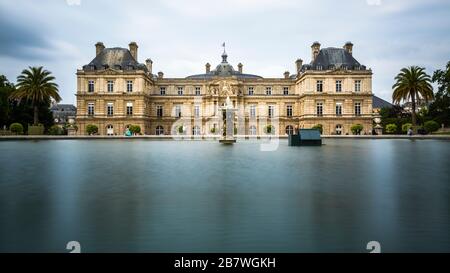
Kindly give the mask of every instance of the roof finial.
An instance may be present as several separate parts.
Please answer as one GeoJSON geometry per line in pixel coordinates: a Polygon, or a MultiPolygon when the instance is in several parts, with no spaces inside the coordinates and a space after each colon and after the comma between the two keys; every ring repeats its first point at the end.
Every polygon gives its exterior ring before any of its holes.
{"type": "Polygon", "coordinates": [[[222,62],[225,63],[227,62],[227,54],[225,50],[225,42],[223,42],[222,46],[224,49],[222,56],[222,62]]]}

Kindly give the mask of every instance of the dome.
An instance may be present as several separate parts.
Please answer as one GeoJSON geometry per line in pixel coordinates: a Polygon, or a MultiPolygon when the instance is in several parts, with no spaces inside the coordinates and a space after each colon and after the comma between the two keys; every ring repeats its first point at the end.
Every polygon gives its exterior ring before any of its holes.
{"type": "Polygon", "coordinates": [[[192,75],[185,78],[190,79],[208,79],[212,77],[220,77],[235,76],[238,78],[263,78],[261,77],[256,75],[240,73],[239,71],[235,71],[232,65],[227,62],[227,58],[228,56],[226,52],[224,51],[221,57],[222,57],[222,62],[216,66],[216,69],[204,74],[192,75]]]}
{"type": "Polygon", "coordinates": [[[225,51],[224,52],[222,55],[222,61],[219,65],[218,64],[215,70],[215,75],[220,76],[230,76],[236,73],[233,67],[227,61],[227,55],[225,51]]]}

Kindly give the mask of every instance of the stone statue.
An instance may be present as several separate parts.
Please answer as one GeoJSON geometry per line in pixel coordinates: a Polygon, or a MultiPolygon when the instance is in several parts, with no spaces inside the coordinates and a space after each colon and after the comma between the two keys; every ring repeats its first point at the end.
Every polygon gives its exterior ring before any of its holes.
{"type": "Polygon", "coordinates": [[[225,102],[225,108],[228,109],[232,109],[234,108],[233,103],[232,103],[230,98],[229,97],[228,95],[225,102]]]}

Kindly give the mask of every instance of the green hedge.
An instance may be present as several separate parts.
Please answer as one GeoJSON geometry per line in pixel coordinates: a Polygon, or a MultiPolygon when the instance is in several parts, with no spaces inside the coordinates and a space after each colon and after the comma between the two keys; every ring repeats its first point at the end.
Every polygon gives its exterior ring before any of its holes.
{"type": "Polygon", "coordinates": [[[407,123],[403,124],[401,128],[402,128],[402,132],[407,133],[410,128],[412,128],[412,124],[410,123],[407,123]]]}
{"type": "Polygon", "coordinates": [[[50,135],[63,135],[64,133],[64,129],[57,125],[54,125],[49,128],[48,133],[50,135]]]}
{"type": "Polygon", "coordinates": [[[28,128],[28,135],[43,135],[45,130],[45,127],[41,124],[37,125],[29,125],[28,128]]]}
{"type": "Polygon", "coordinates": [[[273,134],[275,132],[275,128],[274,126],[269,124],[270,125],[268,125],[264,127],[264,132],[267,134],[273,134]]]}
{"type": "Polygon", "coordinates": [[[10,131],[14,134],[19,135],[23,134],[24,130],[23,125],[19,123],[12,123],[10,126],[10,131]]]}
{"type": "Polygon", "coordinates": [[[435,131],[439,130],[440,126],[436,121],[432,120],[425,122],[423,127],[424,127],[425,130],[429,133],[435,132],[435,131]]]}
{"type": "Polygon", "coordinates": [[[318,124],[314,126],[310,129],[314,129],[319,130],[320,134],[324,133],[323,132],[323,125],[322,124],[318,124]]]}
{"type": "Polygon", "coordinates": [[[140,134],[141,130],[141,127],[138,125],[130,125],[129,128],[130,132],[134,134],[140,134]]]}
{"type": "Polygon", "coordinates": [[[357,135],[361,133],[364,127],[362,126],[364,125],[359,124],[355,124],[351,126],[351,130],[354,135],[357,135]]]}
{"type": "Polygon", "coordinates": [[[395,124],[390,124],[386,125],[386,133],[391,134],[395,134],[397,131],[397,125],[395,124]]]}
{"type": "Polygon", "coordinates": [[[92,124],[88,124],[86,127],[86,133],[89,135],[97,134],[98,132],[98,126],[92,124]]]}

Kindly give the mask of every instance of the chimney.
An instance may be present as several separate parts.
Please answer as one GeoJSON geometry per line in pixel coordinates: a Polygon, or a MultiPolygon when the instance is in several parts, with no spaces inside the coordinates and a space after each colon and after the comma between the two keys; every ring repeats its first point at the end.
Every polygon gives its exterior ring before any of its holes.
{"type": "Polygon", "coordinates": [[[130,52],[133,57],[137,62],[138,60],[138,53],[137,55],[138,46],[136,42],[130,42],[129,47],[130,52]]]}
{"type": "Polygon", "coordinates": [[[207,62],[205,66],[206,69],[206,73],[210,73],[210,69],[211,65],[208,63],[207,62]]]}
{"type": "Polygon", "coordinates": [[[321,46],[319,42],[317,42],[317,41],[313,43],[311,47],[312,51],[312,61],[313,63],[319,53],[320,51],[320,46],[321,46]]]}
{"type": "Polygon", "coordinates": [[[159,73],[158,71],[158,79],[163,79],[164,73],[160,71],[159,73]]]}
{"type": "Polygon", "coordinates": [[[284,73],[284,77],[285,79],[289,79],[290,73],[291,72],[287,71],[285,72],[284,73]]]}
{"type": "Polygon", "coordinates": [[[349,40],[348,43],[347,41],[343,47],[345,50],[346,51],[350,54],[352,55],[352,51],[353,45],[349,40]]]}
{"type": "Polygon", "coordinates": [[[238,64],[238,69],[239,73],[241,73],[242,75],[243,69],[243,64],[241,63],[238,64]]]}
{"type": "Polygon", "coordinates": [[[105,47],[103,43],[102,42],[98,42],[95,44],[96,50],[96,56],[100,53],[101,53],[102,50],[106,48],[105,47]]]}
{"type": "Polygon", "coordinates": [[[146,62],[146,66],[148,70],[149,73],[152,74],[152,65],[153,61],[151,59],[147,59],[146,62]]]}
{"type": "Polygon", "coordinates": [[[303,60],[301,59],[297,59],[295,63],[296,65],[297,73],[299,74],[301,70],[303,62],[303,60]]]}

